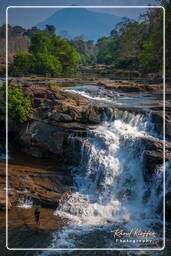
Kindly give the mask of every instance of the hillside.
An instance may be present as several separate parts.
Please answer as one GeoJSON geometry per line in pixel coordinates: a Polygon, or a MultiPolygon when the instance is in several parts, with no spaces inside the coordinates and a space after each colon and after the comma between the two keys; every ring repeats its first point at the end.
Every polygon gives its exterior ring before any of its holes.
{"type": "Polygon", "coordinates": [[[84,35],[85,40],[96,40],[101,37],[104,36],[108,35],[110,31],[114,28],[117,23],[121,21],[121,18],[119,17],[108,14],[102,13],[98,13],[81,8],[68,8],[60,10],[59,10],[54,13],[56,14],[54,14],[42,22],[37,25],[38,27],[42,29],[47,24],[51,24],[55,26],[57,30],[57,34],[59,34],[63,31],[67,31],[70,39],[75,37],[79,35],[84,35]]]}

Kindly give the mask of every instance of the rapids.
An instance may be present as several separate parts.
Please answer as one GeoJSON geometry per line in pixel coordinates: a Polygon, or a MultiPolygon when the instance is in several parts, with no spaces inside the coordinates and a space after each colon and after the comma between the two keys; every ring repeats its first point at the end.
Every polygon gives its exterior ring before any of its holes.
{"type": "MultiPolygon", "coordinates": [[[[56,248],[89,248],[93,247],[102,248],[132,248],[136,247],[144,248],[143,242],[116,242],[112,235],[117,228],[127,233],[131,230],[149,231],[155,233],[155,238],[151,236],[152,242],[147,242],[145,247],[162,247],[162,211],[157,211],[162,204],[163,188],[162,190],[163,175],[163,171],[162,167],[158,169],[149,184],[145,182],[143,172],[144,168],[143,161],[144,145],[140,143],[143,136],[155,136],[152,123],[150,121],[150,117],[138,114],[137,115],[123,111],[116,111],[114,120],[105,121],[94,130],[90,131],[88,135],[82,144],[81,149],[81,157],[79,166],[70,167],[74,178],[74,184],[71,188],[72,192],[65,196],[56,210],[55,214],[69,219],[69,225],[59,232],[54,233],[52,246],[56,248]],[[158,240],[157,245],[154,241],[158,240]]],[[[72,136],[73,144],[74,147],[74,136],[72,136]]]]}

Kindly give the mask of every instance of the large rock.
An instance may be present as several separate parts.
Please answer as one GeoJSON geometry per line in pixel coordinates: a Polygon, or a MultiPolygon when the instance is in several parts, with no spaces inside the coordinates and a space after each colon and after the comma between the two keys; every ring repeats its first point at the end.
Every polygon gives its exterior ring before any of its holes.
{"type": "MultiPolygon", "coordinates": [[[[151,111],[150,115],[151,117],[151,119],[154,125],[155,130],[160,134],[163,135],[163,126],[164,122],[163,115],[163,110],[159,111],[151,111]]],[[[166,138],[171,138],[171,110],[170,108],[166,108],[165,121],[165,130],[166,138]]]]}
{"type": "Polygon", "coordinates": [[[86,98],[67,91],[64,91],[60,89],[51,89],[43,87],[29,86],[31,87],[24,87],[24,91],[26,95],[30,96],[31,100],[32,100],[33,110],[29,118],[29,122],[23,125],[20,129],[18,137],[18,142],[19,140],[21,146],[21,150],[36,157],[66,157],[68,151],[68,138],[71,132],[74,133],[81,130],[83,134],[88,130],[93,128],[93,125],[99,124],[104,118],[104,113],[112,115],[113,111],[109,108],[104,106],[100,106],[97,104],[91,102],[86,98]]]}
{"type": "MultiPolygon", "coordinates": [[[[54,231],[60,229],[65,226],[67,225],[67,220],[58,216],[54,215],[54,211],[55,210],[41,207],[39,207],[40,213],[40,225],[36,225],[34,215],[35,208],[27,208],[29,209],[18,207],[14,207],[9,211],[8,216],[8,226],[9,230],[14,229],[21,228],[25,228],[29,230],[30,232],[30,229],[40,231],[54,231]]],[[[5,220],[5,216],[4,212],[0,212],[0,229],[5,228],[5,224],[6,224],[5,220]]]]}
{"type": "Polygon", "coordinates": [[[48,155],[48,153],[53,153],[61,155],[63,152],[64,133],[60,129],[53,126],[40,121],[33,121],[23,127],[20,133],[19,137],[22,148],[24,151],[34,156],[42,157],[48,155]]]}
{"type": "MultiPolygon", "coordinates": [[[[145,179],[150,179],[150,178],[158,166],[162,166],[163,164],[164,158],[163,153],[164,155],[164,148],[163,141],[149,136],[147,137],[142,137],[141,140],[142,144],[141,144],[144,148],[144,171],[145,179]]],[[[171,143],[167,142],[166,141],[165,148],[165,160],[168,161],[171,159],[171,143]]]]}
{"type": "MultiPolygon", "coordinates": [[[[20,198],[28,199],[35,203],[39,205],[56,209],[58,202],[63,194],[69,190],[67,184],[70,185],[72,184],[72,178],[68,170],[60,167],[58,161],[49,161],[46,159],[41,159],[41,160],[26,156],[20,155],[19,159],[16,155],[16,160],[11,160],[9,163],[8,174],[9,199],[8,203],[10,209],[12,205],[18,204],[20,198]]],[[[0,161],[0,209],[3,210],[5,209],[5,163],[0,161]]]]}

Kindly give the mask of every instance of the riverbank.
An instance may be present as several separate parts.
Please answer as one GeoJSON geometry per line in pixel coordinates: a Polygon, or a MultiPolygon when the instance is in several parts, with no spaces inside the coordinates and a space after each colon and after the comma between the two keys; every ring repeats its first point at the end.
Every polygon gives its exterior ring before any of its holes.
{"type": "MultiPolygon", "coordinates": [[[[110,89],[115,90],[119,92],[138,93],[154,91],[158,91],[162,92],[163,90],[163,83],[161,80],[147,79],[140,79],[124,80],[101,78],[84,78],[53,78],[29,76],[30,77],[12,77],[9,79],[18,85],[26,84],[24,85],[31,85],[35,84],[40,85],[47,85],[47,83],[51,83],[51,86],[56,85],[62,86],[63,87],[68,86],[81,85],[94,85],[103,87],[107,89],[110,89]]],[[[166,91],[171,91],[171,84],[167,82],[166,87],[166,91]]],[[[5,78],[1,78],[2,81],[5,81],[5,78]]]]}

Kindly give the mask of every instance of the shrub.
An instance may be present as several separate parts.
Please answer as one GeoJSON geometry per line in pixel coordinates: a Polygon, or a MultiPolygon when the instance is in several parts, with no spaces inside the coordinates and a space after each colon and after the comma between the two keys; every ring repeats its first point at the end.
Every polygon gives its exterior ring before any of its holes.
{"type": "Polygon", "coordinates": [[[27,54],[23,53],[19,53],[14,56],[14,58],[13,63],[9,65],[9,73],[12,75],[19,76],[28,75],[31,71],[33,68],[33,59],[34,59],[32,55],[27,54]]]}
{"type": "Polygon", "coordinates": [[[69,110],[69,106],[65,105],[64,106],[63,104],[62,109],[64,112],[68,112],[69,110]]]}
{"type": "Polygon", "coordinates": [[[49,76],[57,76],[61,74],[62,68],[61,64],[58,58],[52,55],[48,54],[38,53],[35,58],[34,67],[34,73],[49,76]]]}
{"type": "Polygon", "coordinates": [[[54,87],[54,83],[50,82],[48,82],[44,83],[45,86],[49,88],[53,88],[54,87]]]}
{"type": "Polygon", "coordinates": [[[22,89],[21,88],[17,88],[13,89],[9,88],[8,93],[8,106],[9,118],[13,119],[11,120],[15,120],[17,119],[21,122],[27,121],[29,113],[31,112],[32,108],[31,101],[29,96],[25,96],[22,89]]]}
{"type": "MultiPolygon", "coordinates": [[[[32,107],[30,98],[29,96],[25,96],[23,90],[20,88],[9,88],[8,91],[8,115],[9,125],[11,125],[19,121],[20,123],[27,121],[29,113],[32,111],[32,107]]],[[[1,92],[2,92],[2,101],[0,105],[0,109],[4,114],[6,110],[5,103],[5,90],[4,86],[1,92]]]]}
{"type": "Polygon", "coordinates": [[[49,81],[49,82],[44,83],[45,86],[49,88],[54,88],[55,89],[59,92],[63,90],[58,84],[54,83],[53,83],[49,81]]]}

